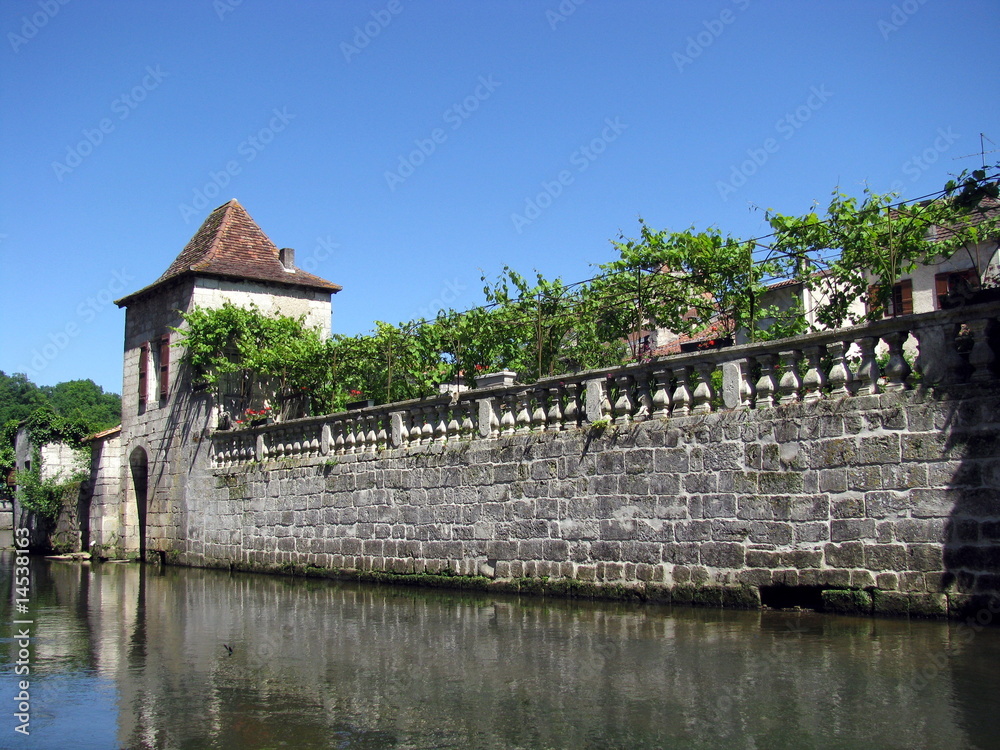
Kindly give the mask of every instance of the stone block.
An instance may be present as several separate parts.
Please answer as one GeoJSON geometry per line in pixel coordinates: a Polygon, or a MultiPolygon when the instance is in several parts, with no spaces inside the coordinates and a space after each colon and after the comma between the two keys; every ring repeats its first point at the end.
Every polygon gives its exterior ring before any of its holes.
{"type": "Polygon", "coordinates": [[[811,523],[798,523],[793,525],[793,530],[796,543],[813,543],[830,541],[829,524],[822,522],[813,522],[811,523]]]}
{"type": "Polygon", "coordinates": [[[791,544],[793,537],[792,524],[779,522],[753,521],[750,524],[750,533],[749,540],[755,543],[779,545],[784,545],[791,544]]]}
{"type": "Polygon", "coordinates": [[[869,539],[873,539],[875,535],[876,524],[874,520],[868,519],[846,519],[842,520],[832,520],[830,523],[830,537],[832,542],[842,542],[869,539]]]}
{"type": "Polygon", "coordinates": [[[846,492],[847,487],[848,474],[846,468],[839,468],[835,469],[820,469],[818,473],[818,487],[821,492],[834,493],[846,492]]]}
{"type": "Polygon", "coordinates": [[[758,482],[759,492],[763,495],[773,495],[794,494],[803,492],[803,476],[801,472],[785,471],[763,471],[758,474],[758,482]]]}
{"type": "Polygon", "coordinates": [[[936,593],[910,593],[908,596],[908,613],[910,616],[923,617],[942,617],[947,615],[948,611],[948,605],[947,598],[944,594],[936,593]]]}
{"type": "Polygon", "coordinates": [[[712,522],[712,529],[711,536],[714,541],[741,542],[745,542],[750,534],[750,523],[746,521],[729,521],[720,520],[712,522]]]}
{"type": "Polygon", "coordinates": [[[824,611],[842,614],[871,614],[873,605],[871,594],[865,591],[848,589],[844,590],[831,589],[822,592],[824,611]]]}
{"type": "Polygon", "coordinates": [[[939,544],[906,544],[907,555],[906,570],[927,572],[940,570],[944,567],[943,556],[943,547],[939,544]]]}
{"type": "Polygon", "coordinates": [[[703,565],[718,568],[740,568],[744,567],[746,550],[742,544],[732,543],[710,542],[701,545],[700,560],[703,565]]]}
{"type": "Polygon", "coordinates": [[[678,522],[673,525],[674,533],[674,537],[680,542],[693,541],[707,541],[711,539],[711,522],[707,521],[699,521],[678,522]]]}
{"type": "Polygon", "coordinates": [[[907,569],[907,549],[905,545],[895,544],[891,545],[865,545],[864,550],[865,564],[861,566],[873,571],[902,571],[907,569]]]}
{"type": "Polygon", "coordinates": [[[861,568],[865,566],[864,546],[859,542],[848,542],[841,544],[826,544],[823,548],[825,565],[837,568],[861,568]]]}

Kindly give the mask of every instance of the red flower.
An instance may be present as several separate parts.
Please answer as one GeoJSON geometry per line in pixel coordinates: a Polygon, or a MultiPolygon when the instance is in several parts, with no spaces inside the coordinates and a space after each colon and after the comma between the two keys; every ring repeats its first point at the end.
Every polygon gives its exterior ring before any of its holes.
{"type": "Polygon", "coordinates": [[[352,389],[348,391],[351,396],[359,396],[363,395],[362,391],[360,390],[356,390],[352,389]]]}

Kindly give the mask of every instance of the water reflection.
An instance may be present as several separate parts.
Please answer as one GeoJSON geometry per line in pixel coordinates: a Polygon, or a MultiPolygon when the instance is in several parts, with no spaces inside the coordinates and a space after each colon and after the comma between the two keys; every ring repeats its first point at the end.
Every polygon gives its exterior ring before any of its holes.
{"type": "MultiPolygon", "coordinates": [[[[614,748],[994,747],[1000,724],[1000,632],[992,628],[963,638],[960,626],[936,623],[560,602],[375,587],[208,571],[107,564],[91,568],[36,560],[32,604],[38,637],[34,654],[32,734],[28,741],[14,733],[10,717],[0,724],[0,747],[149,748],[614,748]]],[[[3,652],[5,693],[13,697],[12,647],[3,652]]],[[[10,558],[3,563],[1,590],[10,591],[10,558]]],[[[1,612],[6,623],[12,620],[9,599],[1,612]]]]}

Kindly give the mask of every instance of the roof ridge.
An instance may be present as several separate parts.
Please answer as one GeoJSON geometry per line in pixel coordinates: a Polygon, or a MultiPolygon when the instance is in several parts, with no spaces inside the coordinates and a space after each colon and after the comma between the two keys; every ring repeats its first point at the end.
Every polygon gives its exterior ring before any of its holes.
{"type": "MultiPolygon", "coordinates": [[[[221,237],[225,234],[233,220],[233,204],[240,205],[234,197],[222,205],[223,213],[221,221],[213,236],[211,243],[202,257],[200,262],[206,263],[213,259],[218,255],[221,237]]],[[[190,270],[195,270],[193,264],[190,270]]]]}

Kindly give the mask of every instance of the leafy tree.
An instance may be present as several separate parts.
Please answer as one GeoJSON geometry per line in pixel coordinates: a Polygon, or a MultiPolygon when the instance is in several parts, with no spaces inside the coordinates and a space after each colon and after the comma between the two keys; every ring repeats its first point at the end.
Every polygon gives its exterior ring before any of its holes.
{"type": "Polygon", "coordinates": [[[309,399],[312,409],[322,412],[331,408],[332,388],[328,375],[329,345],[319,330],[305,326],[304,319],[285,316],[266,316],[255,306],[245,308],[226,302],[221,308],[197,308],[183,315],[185,326],[175,329],[181,336],[175,346],[183,347],[198,380],[213,387],[221,400],[234,400],[238,412],[267,410],[295,399],[309,399]]]}
{"type": "Polygon", "coordinates": [[[55,411],[65,418],[79,419],[87,425],[87,429],[93,432],[112,427],[121,422],[121,398],[117,394],[107,393],[90,379],[68,381],[52,386],[44,386],[39,389],[47,398],[55,411]]]}
{"type": "Polygon", "coordinates": [[[26,418],[37,408],[43,405],[47,400],[44,393],[22,373],[16,373],[9,376],[0,370],[0,425],[10,420],[22,420],[26,418]]]}

